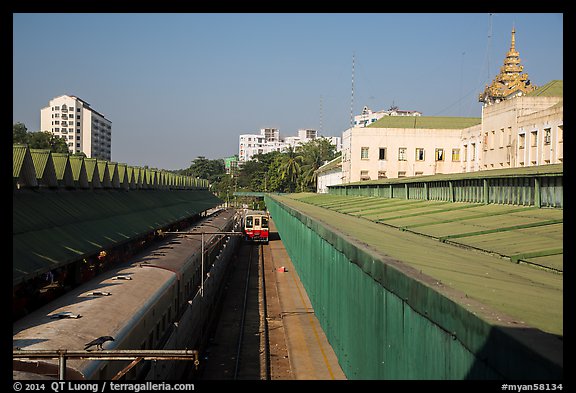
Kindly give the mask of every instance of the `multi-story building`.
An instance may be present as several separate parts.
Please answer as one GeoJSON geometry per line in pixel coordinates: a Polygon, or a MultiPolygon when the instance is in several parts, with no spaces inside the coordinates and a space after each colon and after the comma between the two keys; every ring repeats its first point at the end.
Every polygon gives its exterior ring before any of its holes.
{"type": "Polygon", "coordinates": [[[375,112],[366,106],[365,105],[360,115],[354,116],[354,120],[353,127],[366,127],[377,121],[385,116],[420,116],[423,114],[421,112],[412,110],[399,110],[397,106],[392,105],[387,111],[379,111],[375,112]]]}
{"type": "Polygon", "coordinates": [[[462,168],[461,145],[461,135],[464,128],[471,133],[481,130],[481,118],[435,117],[422,117],[417,119],[385,117],[369,127],[357,127],[346,130],[343,134],[342,163],[342,178],[344,183],[367,180],[460,172],[462,168]]]}
{"type": "Polygon", "coordinates": [[[85,101],[75,96],[69,95],[61,95],[50,100],[48,106],[41,109],[41,122],[40,126],[42,131],[48,131],[59,137],[62,137],[67,140],[69,151],[71,154],[83,152],[88,157],[111,161],[111,128],[112,122],[103,115],[95,110],[85,101]]]}
{"type": "Polygon", "coordinates": [[[238,173],[238,165],[239,157],[236,155],[228,157],[224,157],[225,167],[225,173],[230,175],[233,177],[237,175],[238,173]]]}
{"type": "Polygon", "coordinates": [[[254,155],[259,154],[263,154],[264,152],[265,137],[260,134],[241,134],[239,137],[239,162],[245,162],[250,160],[254,155]]]}
{"type": "MultiPolygon", "coordinates": [[[[279,130],[274,128],[264,128],[260,130],[260,134],[241,134],[239,137],[239,153],[238,155],[240,163],[251,160],[254,155],[259,154],[265,154],[275,151],[284,152],[289,146],[294,147],[300,144],[303,144],[318,138],[317,130],[311,129],[302,129],[298,130],[298,136],[288,136],[281,139],[279,130]]],[[[341,150],[341,137],[326,137],[330,142],[336,146],[336,152],[341,150]]]]}
{"type": "Polygon", "coordinates": [[[531,84],[527,74],[522,74],[523,69],[515,45],[515,31],[513,30],[510,48],[500,72],[478,97],[483,104],[481,118],[440,117],[406,117],[384,116],[367,127],[359,126],[348,129],[343,134],[342,183],[376,179],[463,172],[562,163],[563,159],[563,81],[555,80],[539,88],[531,84]]]}

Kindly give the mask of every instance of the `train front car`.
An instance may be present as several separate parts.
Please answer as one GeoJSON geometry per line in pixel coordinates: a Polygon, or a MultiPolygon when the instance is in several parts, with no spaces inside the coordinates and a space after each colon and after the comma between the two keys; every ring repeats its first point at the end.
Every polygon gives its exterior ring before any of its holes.
{"type": "Polygon", "coordinates": [[[270,218],[268,213],[264,211],[247,210],[244,215],[243,222],[243,227],[244,239],[247,241],[268,243],[269,239],[269,220],[270,218]]]}

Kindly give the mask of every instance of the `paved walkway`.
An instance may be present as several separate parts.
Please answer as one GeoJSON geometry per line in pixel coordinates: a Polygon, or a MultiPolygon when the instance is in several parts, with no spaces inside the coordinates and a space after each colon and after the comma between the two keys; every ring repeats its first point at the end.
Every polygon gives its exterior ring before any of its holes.
{"type": "Polygon", "coordinates": [[[275,287],[278,295],[279,309],[287,345],[288,356],[292,373],[292,378],[298,380],[344,380],[346,377],[338,364],[338,360],[321,327],[306,292],[282,242],[278,237],[275,223],[271,221],[271,237],[268,249],[264,252],[269,252],[271,257],[264,260],[272,265],[265,266],[266,271],[274,273],[266,276],[266,284],[269,292],[275,287]]]}

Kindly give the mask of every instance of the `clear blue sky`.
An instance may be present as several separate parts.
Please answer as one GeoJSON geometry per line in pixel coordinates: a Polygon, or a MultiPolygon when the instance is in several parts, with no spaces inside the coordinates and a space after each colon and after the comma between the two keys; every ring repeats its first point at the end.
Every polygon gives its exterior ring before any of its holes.
{"type": "Polygon", "coordinates": [[[15,13],[13,17],[13,122],[23,122],[31,132],[40,129],[40,111],[52,98],[64,94],[76,95],[112,121],[112,161],[164,169],[186,169],[196,157],[221,158],[238,153],[238,135],[258,132],[261,127],[277,127],[282,136],[296,135],[299,128],[316,128],[325,136],[340,136],[350,125],[351,102],[356,115],[366,105],[375,110],[387,110],[393,103],[401,109],[419,111],[428,116],[481,116],[481,106],[477,97],[499,71],[510,45],[512,26],[516,28],[516,45],[523,65],[533,84],[540,86],[554,79],[563,79],[563,13],[498,14],[476,13],[419,13],[397,14],[373,13],[172,14],[168,13],[15,13]],[[352,60],[355,56],[354,92],[352,100],[352,60]]]}

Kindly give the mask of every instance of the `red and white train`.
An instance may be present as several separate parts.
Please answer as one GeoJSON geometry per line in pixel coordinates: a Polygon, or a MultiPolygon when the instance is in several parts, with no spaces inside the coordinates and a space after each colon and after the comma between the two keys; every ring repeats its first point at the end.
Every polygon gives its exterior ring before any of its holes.
{"type": "Polygon", "coordinates": [[[245,210],[242,220],[242,229],[245,241],[261,242],[268,243],[269,239],[269,223],[270,217],[269,212],[257,210],[245,210]]]}

